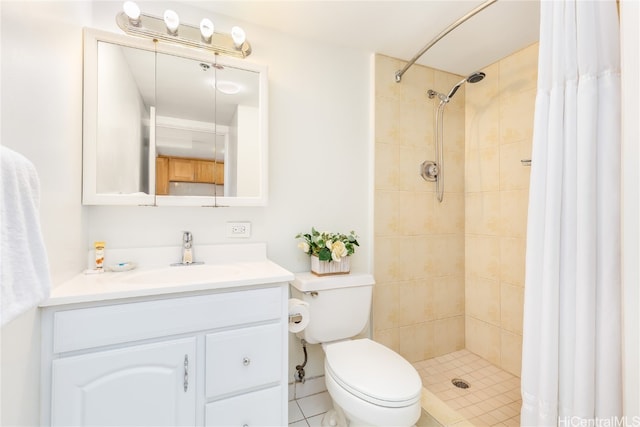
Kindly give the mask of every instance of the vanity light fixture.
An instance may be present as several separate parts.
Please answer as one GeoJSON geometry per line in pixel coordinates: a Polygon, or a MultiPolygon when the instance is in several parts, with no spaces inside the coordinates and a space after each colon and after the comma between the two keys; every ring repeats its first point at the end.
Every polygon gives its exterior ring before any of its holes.
{"type": "Polygon", "coordinates": [[[201,20],[200,25],[200,30],[203,42],[210,43],[213,35],[214,33],[214,25],[212,21],[207,18],[205,18],[201,20]]]}
{"type": "Polygon", "coordinates": [[[147,37],[162,42],[167,42],[181,44],[193,48],[197,48],[212,51],[217,54],[222,54],[236,57],[245,58],[251,54],[251,46],[246,40],[246,35],[243,29],[237,26],[232,28],[231,34],[216,32],[212,20],[205,18],[201,21],[199,27],[185,23],[181,23],[178,14],[171,10],[166,10],[163,17],[159,17],[142,13],[136,3],[132,1],[126,1],[123,7],[123,11],[116,15],[116,21],[119,27],[127,34],[143,37],[147,37]]]}
{"type": "Polygon", "coordinates": [[[235,26],[233,28],[232,26],[231,36],[233,40],[234,44],[234,45],[237,49],[241,47],[246,40],[246,35],[244,31],[241,27],[235,26]]]}
{"type": "Polygon", "coordinates": [[[127,16],[131,25],[138,27],[140,24],[140,9],[136,3],[132,1],[126,1],[123,6],[124,12],[127,16]]]}
{"type": "Polygon", "coordinates": [[[177,31],[179,27],[180,22],[178,14],[174,10],[167,9],[164,13],[164,21],[169,34],[173,35],[177,35],[177,31]]]}

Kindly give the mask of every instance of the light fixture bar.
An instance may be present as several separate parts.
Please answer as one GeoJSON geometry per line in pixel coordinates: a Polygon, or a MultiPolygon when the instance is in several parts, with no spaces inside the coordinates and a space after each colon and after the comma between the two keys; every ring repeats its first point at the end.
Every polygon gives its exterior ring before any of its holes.
{"type": "Polygon", "coordinates": [[[119,27],[127,34],[151,38],[171,43],[185,45],[190,47],[208,50],[217,53],[241,58],[245,58],[251,54],[251,47],[248,41],[245,41],[237,47],[231,35],[217,32],[212,34],[210,42],[203,41],[200,27],[193,26],[188,24],[180,23],[176,31],[176,35],[172,35],[168,33],[166,24],[163,18],[158,17],[141,13],[139,17],[139,21],[138,25],[133,25],[129,18],[123,11],[116,15],[116,21],[119,27]]]}

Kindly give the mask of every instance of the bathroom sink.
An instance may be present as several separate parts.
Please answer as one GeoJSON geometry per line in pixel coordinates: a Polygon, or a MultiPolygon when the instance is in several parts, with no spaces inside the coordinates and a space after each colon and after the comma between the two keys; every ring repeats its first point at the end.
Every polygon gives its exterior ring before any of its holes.
{"type": "Polygon", "coordinates": [[[169,267],[164,267],[142,271],[134,272],[122,278],[123,282],[135,284],[177,284],[175,285],[217,282],[231,279],[242,271],[239,267],[231,265],[225,265],[205,264],[203,265],[173,266],[169,267]]]}

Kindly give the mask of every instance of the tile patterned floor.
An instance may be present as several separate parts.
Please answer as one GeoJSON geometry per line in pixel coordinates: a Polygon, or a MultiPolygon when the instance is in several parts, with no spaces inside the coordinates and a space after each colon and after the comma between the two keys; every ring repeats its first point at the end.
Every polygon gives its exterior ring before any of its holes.
{"type": "Polygon", "coordinates": [[[320,393],[294,400],[289,401],[289,426],[298,427],[310,427],[321,426],[322,417],[332,406],[331,399],[327,392],[325,391],[320,393]]]}
{"type": "Polygon", "coordinates": [[[307,380],[304,384],[301,383],[289,384],[289,409],[288,422],[290,427],[312,427],[321,426],[322,417],[332,407],[332,403],[325,386],[324,377],[318,377],[307,380]]]}
{"type": "MultiPolygon", "coordinates": [[[[444,419],[438,419],[443,413],[440,409],[437,418],[435,410],[431,416],[423,411],[423,415],[416,424],[419,427],[454,426],[474,426],[478,427],[491,426],[520,426],[519,415],[521,403],[519,378],[500,369],[476,355],[466,350],[462,350],[413,364],[421,376],[423,385],[429,392],[423,392],[423,408],[445,406],[444,419]],[[467,389],[457,388],[450,382],[454,377],[467,381],[471,386],[467,389]],[[433,406],[434,400],[442,402],[433,406]]],[[[333,406],[324,382],[324,376],[307,380],[304,384],[298,383],[289,385],[289,427],[320,427],[323,415],[333,406]]]]}
{"type": "MultiPolygon", "coordinates": [[[[289,405],[288,409],[289,413],[289,427],[313,427],[320,426],[325,412],[332,408],[332,403],[327,391],[323,377],[317,377],[309,380],[303,384],[299,383],[289,384],[289,405]]],[[[423,409],[420,419],[416,423],[416,427],[442,427],[443,423],[440,423],[423,409]]],[[[466,424],[456,424],[455,427],[470,427],[466,424]]]]}
{"type": "Polygon", "coordinates": [[[461,350],[456,352],[419,362],[413,364],[421,376],[424,387],[475,426],[519,426],[521,401],[520,388],[520,378],[506,372],[467,350],[461,350]],[[454,386],[450,381],[454,378],[461,378],[470,384],[469,389],[461,389],[454,386]]]}

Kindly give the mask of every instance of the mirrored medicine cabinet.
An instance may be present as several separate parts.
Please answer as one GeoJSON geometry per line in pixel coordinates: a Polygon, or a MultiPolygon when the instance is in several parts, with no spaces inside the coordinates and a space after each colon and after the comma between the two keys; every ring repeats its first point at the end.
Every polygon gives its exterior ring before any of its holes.
{"type": "Polygon", "coordinates": [[[267,199],[267,67],[194,49],[164,44],[141,38],[119,35],[92,29],[84,29],[83,163],[83,205],[217,206],[265,206],[267,199]]]}

